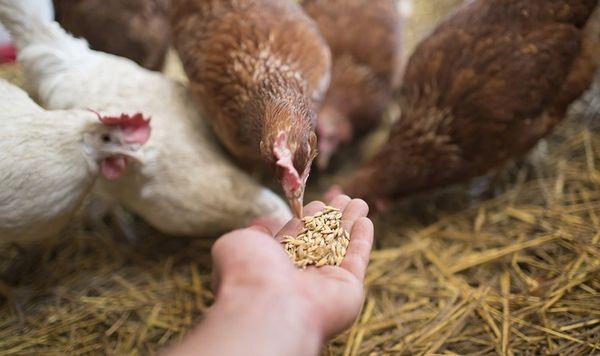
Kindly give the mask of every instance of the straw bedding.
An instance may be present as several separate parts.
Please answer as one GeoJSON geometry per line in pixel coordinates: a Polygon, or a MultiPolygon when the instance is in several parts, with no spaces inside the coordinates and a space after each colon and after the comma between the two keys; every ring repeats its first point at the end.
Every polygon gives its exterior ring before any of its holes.
{"type": "MultiPolygon", "coordinates": [[[[373,253],[366,280],[367,297],[361,315],[351,330],[333,340],[325,349],[325,354],[337,355],[422,354],[537,354],[600,355],[600,133],[590,127],[599,127],[586,110],[585,123],[575,113],[524,161],[513,164],[490,177],[490,185],[483,180],[412,198],[398,204],[393,213],[374,216],[377,229],[377,247],[373,253]]],[[[82,213],[82,218],[60,237],[27,247],[6,246],[0,248],[0,272],[5,280],[17,286],[16,292],[24,302],[26,325],[19,325],[18,318],[6,304],[0,304],[0,354],[148,354],[178,340],[199,321],[214,298],[210,289],[210,247],[212,240],[171,238],[155,233],[141,222],[135,222],[141,240],[129,242],[120,236],[109,218],[82,213]]],[[[3,67],[0,75],[20,83],[16,69],[3,67]]],[[[314,186],[311,195],[315,198],[320,187],[314,186]]],[[[320,176],[324,187],[331,178],[320,176]]]]}

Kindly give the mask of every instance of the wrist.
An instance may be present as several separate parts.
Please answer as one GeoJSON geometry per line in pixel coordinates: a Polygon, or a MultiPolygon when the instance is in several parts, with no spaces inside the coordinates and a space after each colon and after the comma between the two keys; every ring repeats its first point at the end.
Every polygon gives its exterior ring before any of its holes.
{"type": "Polygon", "coordinates": [[[321,324],[314,313],[311,301],[300,291],[296,291],[278,286],[267,286],[257,283],[250,286],[221,286],[217,300],[206,318],[214,318],[230,320],[232,324],[240,328],[245,328],[252,334],[253,344],[257,348],[254,353],[265,355],[318,355],[324,340],[321,324]]]}

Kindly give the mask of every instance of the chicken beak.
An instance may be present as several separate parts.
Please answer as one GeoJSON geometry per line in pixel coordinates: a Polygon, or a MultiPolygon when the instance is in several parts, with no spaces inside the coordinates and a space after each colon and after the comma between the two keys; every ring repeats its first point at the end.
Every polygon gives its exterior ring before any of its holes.
{"type": "Polygon", "coordinates": [[[141,152],[139,152],[139,145],[135,145],[135,147],[130,147],[126,148],[120,147],[114,147],[109,150],[108,149],[109,153],[116,155],[122,155],[140,164],[144,164],[144,158],[141,152]]]}
{"type": "Polygon", "coordinates": [[[144,164],[145,162],[145,161],[142,154],[139,152],[129,152],[129,153],[125,155],[134,161],[140,164],[144,164]]]}
{"type": "Polygon", "coordinates": [[[301,219],[303,216],[303,205],[304,191],[304,187],[299,187],[295,190],[285,190],[285,195],[291,208],[293,214],[295,218],[301,219]]]}
{"type": "Polygon", "coordinates": [[[303,216],[303,194],[299,195],[301,196],[296,197],[292,197],[289,201],[292,211],[295,217],[301,219],[303,216]]]}

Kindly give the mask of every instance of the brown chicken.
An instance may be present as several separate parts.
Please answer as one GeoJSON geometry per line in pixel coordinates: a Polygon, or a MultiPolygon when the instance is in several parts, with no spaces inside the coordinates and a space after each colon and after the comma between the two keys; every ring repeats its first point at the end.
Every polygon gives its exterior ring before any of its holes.
{"type": "Polygon", "coordinates": [[[77,36],[85,38],[93,49],[129,58],[148,69],[157,70],[161,68],[164,62],[169,43],[168,0],[53,0],[56,14],[57,21],[69,32],[77,36]]]}
{"type": "Polygon", "coordinates": [[[565,116],[566,108],[588,87],[593,75],[594,66],[588,55],[588,48],[583,40],[584,27],[597,4],[597,0],[476,0],[465,5],[443,23],[419,45],[407,64],[401,91],[402,114],[392,129],[387,143],[378,154],[358,171],[344,188],[348,194],[374,201],[383,200],[453,183],[480,175],[510,159],[524,155],[541,138],[550,133],[552,129],[565,116]]]}
{"type": "Polygon", "coordinates": [[[173,0],[171,20],[173,31],[173,39],[190,81],[190,86],[207,118],[228,150],[247,167],[263,161],[273,170],[296,215],[301,215],[303,195],[311,164],[317,153],[317,140],[314,130],[317,110],[329,85],[331,65],[331,54],[315,23],[307,17],[299,5],[290,0],[173,0]]]}
{"type": "Polygon", "coordinates": [[[393,90],[399,84],[401,72],[402,56],[402,19],[397,9],[395,0],[305,0],[301,2],[305,10],[317,23],[332,52],[333,60],[331,84],[319,115],[317,130],[319,141],[318,167],[322,169],[326,168],[330,159],[340,144],[351,142],[353,136],[366,133],[380,122],[385,108],[391,99],[393,90]]]}

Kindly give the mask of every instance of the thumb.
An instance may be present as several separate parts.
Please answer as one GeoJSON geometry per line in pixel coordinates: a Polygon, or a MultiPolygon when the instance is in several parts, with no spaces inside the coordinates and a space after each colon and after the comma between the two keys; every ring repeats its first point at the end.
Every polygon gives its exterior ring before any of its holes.
{"type": "Polygon", "coordinates": [[[248,228],[250,230],[252,230],[266,234],[272,237],[273,235],[273,231],[272,233],[271,229],[266,226],[262,225],[258,223],[258,224],[253,225],[248,228]]]}

